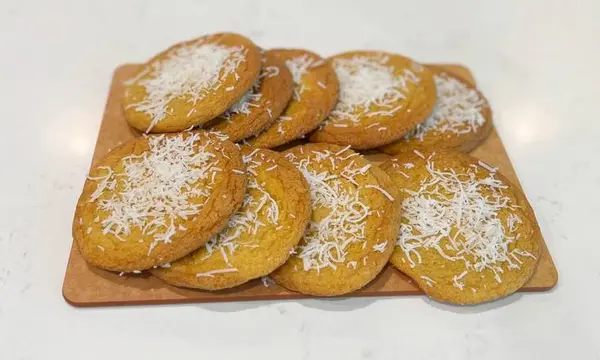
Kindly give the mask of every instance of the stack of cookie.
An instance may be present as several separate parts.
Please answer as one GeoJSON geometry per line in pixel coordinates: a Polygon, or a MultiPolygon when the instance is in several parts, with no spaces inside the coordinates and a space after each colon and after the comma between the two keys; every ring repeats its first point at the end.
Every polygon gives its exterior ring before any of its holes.
{"type": "Polygon", "coordinates": [[[266,275],[287,289],[317,296],[343,295],[361,288],[376,277],[389,261],[412,279],[432,298],[464,305],[492,300],[515,292],[533,275],[540,253],[540,232],[525,195],[492,167],[464,153],[476,147],[492,130],[491,110],[482,94],[467,82],[440,69],[419,64],[403,56],[381,52],[354,51],[323,59],[310,51],[284,49],[262,50],[242,35],[227,33],[206,36],[173,46],[146,62],[135,76],[124,84],[123,111],[129,124],[144,134],[112,151],[91,170],[78,203],[72,233],[83,257],[92,265],[115,272],[148,272],[172,285],[207,290],[226,289],[266,275]],[[375,149],[394,156],[379,167],[354,150],[375,149]]]}

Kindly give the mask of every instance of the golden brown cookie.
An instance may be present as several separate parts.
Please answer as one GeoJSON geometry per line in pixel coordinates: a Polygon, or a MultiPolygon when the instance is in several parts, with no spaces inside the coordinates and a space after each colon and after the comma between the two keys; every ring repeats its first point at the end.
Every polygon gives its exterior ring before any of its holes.
{"type": "Polygon", "coordinates": [[[243,205],[230,219],[227,227],[214,237],[203,247],[189,255],[173,263],[167,268],[159,268],[151,270],[152,274],[172,285],[209,290],[216,290],[233,287],[259,277],[267,275],[284,263],[303,235],[310,216],[310,202],[307,183],[300,172],[280,154],[266,149],[244,148],[243,152],[248,176],[248,191],[243,205]]]}
{"type": "Polygon", "coordinates": [[[177,134],[154,135],[134,139],[115,149],[93,166],[77,205],[73,225],[73,235],[79,250],[88,263],[107,270],[127,272],[141,270],[171,262],[184,256],[201,246],[225,226],[229,218],[241,204],[246,190],[246,178],[240,152],[233,143],[221,140],[218,136],[205,132],[186,132],[177,134]]]}
{"type": "Polygon", "coordinates": [[[260,49],[248,39],[240,35],[231,33],[222,33],[202,37],[175,45],[154,57],[141,67],[135,76],[124,83],[125,87],[122,104],[126,120],[132,127],[145,132],[177,132],[202,124],[218,116],[239,100],[251,87],[259,75],[261,64],[260,49]]]}
{"type": "Polygon", "coordinates": [[[493,127],[491,109],[485,97],[477,89],[474,85],[458,76],[450,74],[441,68],[429,65],[433,72],[437,95],[437,102],[434,110],[427,120],[408,133],[402,138],[381,148],[383,152],[393,155],[403,152],[410,152],[415,149],[425,151],[442,149],[469,152],[486,139],[493,127]]]}
{"type": "Polygon", "coordinates": [[[263,65],[261,74],[251,89],[236,103],[223,114],[208,123],[204,127],[220,132],[228,136],[231,141],[236,142],[256,134],[269,127],[279,116],[284,110],[292,96],[293,86],[292,76],[285,64],[273,51],[263,51],[263,65]]]}
{"type": "Polygon", "coordinates": [[[294,79],[294,94],[286,109],[270,128],[247,140],[251,146],[271,148],[282,145],[296,139],[304,137],[308,133],[318,127],[327,116],[336,103],[338,94],[338,82],[332,67],[316,54],[305,50],[285,49],[270,50],[284,60],[294,79]]]}
{"type": "Polygon", "coordinates": [[[381,167],[400,188],[402,204],[402,224],[395,249],[391,259],[392,264],[413,279],[426,294],[435,299],[456,304],[474,304],[493,300],[509,295],[523,286],[534,274],[541,252],[541,235],[534,213],[522,191],[489,165],[468,155],[456,152],[424,154],[415,150],[413,154],[405,153],[384,163],[381,167]]]}
{"type": "Polygon", "coordinates": [[[359,154],[336,145],[324,144],[305,144],[290,149],[285,152],[287,158],[301,170],[310,185],[312,208],[312,215],[306,232],[294,254],[284,265],[271,274],[272,279],[286,288],[306,294],[321,296],[332,296],[345,294],[360,289],[371,281],[385,266],[392,252],[400,223],[400,206],[397,189],[386,174],[359,154]]]}
{"type": "Polygon", "coordinates": [[[327,119],[309,138],[311,142],[324,142],[351,146],[356,149],[368,149],[380,146],[397,140],[427,118],[432,111],[436,100],[435,88],[431,71],[410,59],[403,56],[381,52],[357,51],[336,55],[326,60],[335,70],[340,86],[339,100],[327,119]]]}

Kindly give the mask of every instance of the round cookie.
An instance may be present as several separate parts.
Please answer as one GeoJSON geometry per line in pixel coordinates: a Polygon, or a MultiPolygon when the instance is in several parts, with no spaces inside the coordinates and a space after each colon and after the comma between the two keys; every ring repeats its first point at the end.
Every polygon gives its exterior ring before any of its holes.
{"type": "Polygon", "coordinates": [[[246,176],[239,170],[243,168],[241,154],[232,142],[222,140],[219,136],[205,132],[185,132],[177,134],[152,135],[134,139],[115,149],[94,165],[86,182],[76,208],[73,225],[73,235],[80,252],[89,264],[108,270],[128,272],[146,269],[174,261],[186,255],[204,244],[226,224],[229,218],[242,203],[246,187],[246,176]]]}
{"type": "Polygon", "coordinates": [[[432,111],[436,100],[435,88],[431,71],[410,59],[403,56],[381,52],[357,51],[336,55],[327,60],[335,70],[340,86],[339,100],[327,119],[309,138],[311,142],[324,142],[351,146],[356,149],[368,149],[384,145],[397,140],[427,118],[432,111]]]}
{"type": "Polygon", "coordinates": [[[430,149],[436,149],[454,150],[464,152],[469,152],[479,145],[489,134],[493,127],[491,109],[486,99],[473,84],[438,67],[428,66],[433,70],[437,96],[437,102],[434,110],[427,120],[408,133],[402,138],[390,144],[381,147],[382,151],[391,155],[403,152],[409,152],[415,149],[423,151],[430,149]]]}
{"type": "Polygon", "coordinates": [[[381,167],[400,188],[402,204],[402,225],[391,261],[393,265],[413,279],[426,294],[435,299],[456,304],[474,304],[493,300],[509,295],[523,286],[534,274],[541,252],[541,234],[532,209],[522,191],[513,185],[493,168],[479,160],[468,155],[456,152],[424,154],[416,150],[411,154],[405,153],[399,158],[394,158],[384,163],[381,167]]]}
{"type": "Polygon", "coordinates": [[[361,155],[346,148],[328,144],[305,144],[290,149],[285,152],[287,158],[300,169],[309,183],[312,207],[312,213],[306,233],[290,259],[281,267],[271,274],[271,278],[288,289],[311,295],[324,296],[342,295],[362,288],[377,276],[388,261],[393,249],[400,221],[400,206],[397,189],[385,172],[373,165],[361,155]]]}
{"type": "Polygon", "coordinates": [[[151,270],[152,274],[172,285],[209,290],[216,290],[233,287],[259,277],[267,275],[284,263],[303,235],[310,215],[310,201],[308,193],[308,185],[300,172],[279,153],[264,149],[243,148],[244,160],[247,167],[248,189],[243,205],[230,219],[227,227],[214,237],[203,247],[189,255],[173,263],[167,268],[158,268],[151,270]]]}
{"type": "Polygon", "coordinates": [[[250,90],[236,103],[225,112],[215,119],[207,123],[204,127],[220,132],[228,136],[230,141],[236,142],[256,134],[269,127],[279,116],[283,112],[292,96],[293,86],[292,76],[285,64],[273,51],[264,51],[262,59],[263,63],[262,71],[258,79],[250,90]]]}
{"type": "Polygon", "coordinates": [[[336,103],[338,94],[338,84],[336,76],[331,66],[316,54],[305,50],[285,49],[271,50],[284,61],[291,72],[294,82],[293,96],[286,108],[273,125],[254,137],[247,139],[248,143],[253,146],[271,148],[282,145],[304,136],[318,127],[327,116],[336,103]]]}
{"type": "Polygon", "coordinates": [[[145,132],[177,132],[202,124],[224,112],[248,91],[259,75],[261,64],[260,49],[248,39],[240,35],[231,33],[222,33],[202,37],[175,45],[154,57],[142,66],[134,77],[124,82],[124,94],[122,105],[126,120],[132,127],[145,132]]]}

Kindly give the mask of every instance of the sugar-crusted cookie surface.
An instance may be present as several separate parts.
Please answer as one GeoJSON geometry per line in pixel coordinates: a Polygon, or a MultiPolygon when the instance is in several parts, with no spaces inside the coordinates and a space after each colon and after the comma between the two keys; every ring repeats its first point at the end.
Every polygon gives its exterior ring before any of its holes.
{"type": "Polygon", "coordinates": [[[141,66],[137,74],[125,82],[124,96],[122,100],[122,105],[126,120],[133,127],[144,132],[173,132],[182,131],[212,119],[225,111],[242,97],[250,88],[258,78],[261,67],[261,57],[259,48],[248,39],[241,35],[230,33],[222,33],[202,37],[175,45],[154,57],[141,66]]]}
{"type": "Polygon", "coordinates": [[[293,81],[292,76],[284,62],[272,51],[263,51],[263,67],[259,78],[247,93],[224,113],[204,126],[229,136],[229,140],[236,142],[257,134],[272,125],[285,109],[293,94],[293,81]]]}
{"type": "Polygon", "coordinates": [[[387,144],[398,139],[425,120],[432,110],[436,100],[436,94],[431,71],[410,59],[399,55],[382,52],[356,51],[337,55],[327,59],[335,70],[340,86],[339,100],[327,119],[310,137],[310,141],[333,143],[341,145],[350,145],[356,149],[368,149],[387,144]]]}
{"type": "Polygon", "coordinates": [[[400,206],[396,187],[385,173],[362,156],[346,147],[327,144],[306,144],[289,149],[285,153],[287,158],[299,168],[309,183],[312,206],[312,215],[306,233],[291,258],[271,275],[277,283],[289,289],[311,295],[326,296],[342,295],[359,289],[366,285],[381,271],[388,261],[392,251],[398,231],[400,216],[400,206]]]}
{"type": "Polygon", "coordinates": [[[534,273],[541,253],[540,241],[541,235],[533,211],[523,193],[493,168],[479,160],[459,152],[433,153],[423,153],[417,151],[390,160],[381,166],[391,177],[400,189],[402,204],[402,223],[394,252],[391,259],[392,264],[409,276],[431,297],[443,301],[459,304],[474,304],[493,300],[513,293],[525,284],[534,273]]]}
{"type": "Polygon", "coordinates": [[[152,135],[134,139],[115,149],[93,167],[77,205],[73,225],[73,236],[83,257],[91,264],[107,270],[127,272],[146,269],[179,259],[204,244],[226,224],[227,220],[242,203],[246,187],[246,178],[244,174],[241,156],[234,144],[208,132],[186,132],[177,134],[152,135]]]}
{"type": "Polygon", "coordinates": [[[410,152],[415,149],[423,151],[436,150],[455,150],[465,152],[469,152],[485,140],[493,128],[491,108],[482,93],[469,82],[449,73],[442,69],[434,66],[428,66],[434,73],[437,96],[437,102],[433,112],[426,120],[400,139],[390,144],[381,147],[382,151],[391,155],[403,152],[410,152]]]}
{"type": "Polygon", "coordinates": [[[336,75],[329,63],[316,54],[306,50],[288,49],[276,49],[271,51],[284,60],[292,74],[294,82],[293,96],[283,113],[278,118],[272,126],[255,136],[247,140],[249,144],[253,146],[270,148],[279,146],[302,137],[317,128],[327,116],[336,103],[338,96],[338,83],[336,75]]]}
{"type": "Polygon", "coordinates": [[[302,174],[280,154],[266,149],[243,148],[243,158],[247,168],[248,190],[242,206],[229,220],[228,226],[210,240],[200,249],[166,267],[151,270],[152,274],[173,285],[210,290],[216,290],[236,286],[256,278],[267,275],[285,262],[303,235],[310,216],[310,205],[308,186],[302,174]]]}

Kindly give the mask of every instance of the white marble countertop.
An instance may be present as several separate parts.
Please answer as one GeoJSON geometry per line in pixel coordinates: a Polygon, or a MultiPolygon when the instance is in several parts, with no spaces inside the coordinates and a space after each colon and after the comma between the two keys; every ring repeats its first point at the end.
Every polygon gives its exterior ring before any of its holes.
{"type": "Polygon", "coordinates": [[[0,20],[1,165],[0,250],[0,360],[27,359],[281,359],[600,359],[600,264],[596,226],[600,212],[600,118],[597,114],[600,76],[599,1],[523,0],[489,1],[322,1],[163,1],[14,1],[2,1],[0,20]],[[495,110],[495,122],[536,212],[561,277],[554,292],[518,295],[484,306],[462,308],[438,304],[423,297],[265,302],[82,309],[67,306],[60,293],[71,242],[71,218],[92,154],[113,69],[120,63],[141,61],[174,42],[223,29],[245,33],[263,47],[305,47],[326,55],[349,49],[369,48],[400,52],[425,62],[457,62],[469,65],[495,110]]]}

